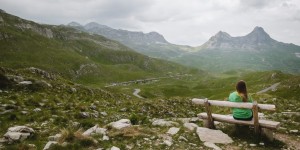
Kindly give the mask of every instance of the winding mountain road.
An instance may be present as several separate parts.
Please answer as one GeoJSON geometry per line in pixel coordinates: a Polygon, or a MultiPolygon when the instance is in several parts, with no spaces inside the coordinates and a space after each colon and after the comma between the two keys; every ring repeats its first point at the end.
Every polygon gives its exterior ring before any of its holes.
{"type": "Polygon", "coordinates": [[[144,99],[144,97],[143,97],[138,94],[141,90],[139,89],[135,89],[133,93],[133,95],[139,98],[144,99]]]}
{"type": "Polygon", "coordinates": [[[276,83],[267,88],[264,89],[256,93],[259,94],[264,93],[270,90],[274,91],[275,89],[276,91],[276,87],[281,83],[279,82],[277,83],[276,83]]]}

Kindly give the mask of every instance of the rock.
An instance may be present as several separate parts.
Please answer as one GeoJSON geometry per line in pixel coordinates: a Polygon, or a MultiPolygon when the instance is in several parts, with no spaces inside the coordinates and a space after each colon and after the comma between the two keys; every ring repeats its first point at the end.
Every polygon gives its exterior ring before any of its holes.
{"type": "Polygon", "coordinates": [[[91,115],[87,112],[80,112],[80,116],[83,118],[89,118],[90,116],[91,115]]]}
{"type": "Polygon", "coordinates": [[[132,126],[132,125],[129,119],[121,119],[121,120],[114,122],[109,123],[108,125],[112,127],[113,128],[118,129],[122,129],[123,128],[132,126]]]}
{"type": "Polygon", "coordinates": [[[180,125],[176,122],[170,121],[166,121],[163,119],[158,119],[152,122],[153,127],[154,126],[171,126],[176,125],[174,126],[180,125]]]}
{"type": "Polygon", "coordinates": [[[120,148],[114,146],[109,150],[120,150],[120,148]]]}
{"type": "Polygon", "coordinates": [[[4,139],[10,143],[16,141],[22,141],[24,140],[35,133],[35,131],[33,129],[26,126],[16,126],[14,127],[10,127],[7,132],[8,133],[4,134],[4,139]]]}
{"type": "Polygon", "coordinates": [[[181,136],[179,136],[178,140],[180,141],[184,141],[188,142],[188,141],[185,137],[181,136]]]}
{"type": "Polygon", "coordinates": [[[126,145],[126,149],[130,150],[134,148],[134,145],[132,144],[128,145],[126,145]]]}
{"type": "Polygon", "coordinates": [[[40,108],[36,108],[32,111],[36,112],[40,112],[42,110],[40,108]]]}
{"type": "Polygon", "coordinates": [[[100,112],[101,115],[105,116],[109,115],[105,112],[100,112]]]}
{"type": "Polygon", "coordinates": [[[4,138],[6,139],[10,142],[17,141],[22,141],[26,139],[26,138],[30,136],[30,133],[13,132],[6,132],[8,133],[4,134],[4,138]]]}
{"type": "Polygon", "coordinates": [[[36,145],[32,144],[28,144],[28,146],[30,150],[35,149],[37,149],[36,145]]]}
{"type": "Polygon", "coordinates": [[[198,125],[194,123],[184,123],[183,126],[191,131],[194,131],[195,129],[196,127],[197,129],[198,125]]]}
{"type": "Polygon", "coordinates": [[[256,147],[258,145],[254,144],[248,144],[252,147],[256,147]]]}
{"type": "Polygon", "coordinates": [[[49,141],[45,146],[43,149],[43,150],[47,150],[53,145],[58,144],[58,142],[53,141],[49,141]]]}
{"type": "Polygon", "coordinates": [[[166,140],[165,139],[163,143],[168,146],[172,146],[173,142],[172,144],[172,141],[166,140]]]}
{"type": "Polygon", "coordinates": [[[24,85],[29,85],[33,84],[32,81],[22,81],[17,84],[24,85]]]}
{"type": "Polygon", "coordinates": [[[25,115],[29,113],[26,111],[21,111],[21,114],[25,115]]]}
{"type": "Polygon", "coordinates": [[[123,108],[119,110],[122,112],[126,112],[127,110],[127,108],[123,108]]]}
{"type": "Polygon", "coordinates": [[[54,141],[58,142],[62,135],[63,134],[57,134],[54,136],[49,136],[48,139],[50,141],[54,141]]]}
{"type": "Polygon", "coordinates": [[[204,145],[207,147],[213,148],[215,150],[223,150],[221,148],[217,146],[213,143],[209,142],[204,142],[204,145]]]}
{"type": "Polygon", "coordinates": [[[167,134],[173,135],[177,134],[180,129],[181,128],[172,127],[168,130],[167,134]]]}
{"type": "Polygon", "coordinates": [[[93,134],[105,135],[107,130],[108,129],[100,128],[97,126],[99,125],[95,125],[95,126],[85,131],[82,135],[89,136],[91,136],[93,134]]]}
{"type": "Polygon", "coordinates": [[[99,116],[99,114],[96,110],[94,113],[90,113],[90,117],[91,116],[95,118],[98,118],[99,116]]]}
{"type": "Polygon", "coordinates": [[[105,135],[104,135],[102,139],[104,141],[108,141],[109,139],[109,137],[105,135]]]}
{"type": "Polygon", "coordinates": [[[0,115],[7,114],[5,113],[13,112],[15,110],[13,109],[8,109],[10,110],[6,110],[2,112],[0,112],[0,115]]]}
{"type": "Polygon", "coordinates": [[[232,143],[233,141],[228,135],[219,130],[214,130],[206,128],[201,127],[197,127],[196,133],[197,133],[201,141],[206,142],[216,143],[220,143],[225,144],[232,143]]]}
{"type": "Polygon", "coordinates": [[[33,129],[26,126],[14,126],[16,127],[11,127],[7,130],[11,132],[15,132],[30,133],[34,133],[35,131],[33,129]]]}
{"type": "Polygon", "coordinates": [[[95,105],[90,105],[90,109],[95,110],[97,109],[97,106],[95,105]]]}
{"type": "Polygon", "coordinates": [[[80,123],[78,122],[73,122],[72,125],[74,127],[79,127],[80,125],[80,123]]]}
{"type": "Polygon", "coordinates": [[[296,130],[291,130],[288,132],[293,133],[298,133],[300,131],[296,130]]]}
{"type": "Polygon", "coordinates": [[[191,118],[178,118],[173,121],[180,121],[182,123],[186,123],[190,122],[191,118]]]}
{"type": "Polygon", "coordinates": [[[109,141],[109,137],[107,135],[103,135],[102,140],[105,141],[109,141]]]}
{"type": "Polygon", "coordinates": [[[77,92],[76,88],[72,88],[74,87],[70,88],[71,93],[73,93],[77,92]]]}

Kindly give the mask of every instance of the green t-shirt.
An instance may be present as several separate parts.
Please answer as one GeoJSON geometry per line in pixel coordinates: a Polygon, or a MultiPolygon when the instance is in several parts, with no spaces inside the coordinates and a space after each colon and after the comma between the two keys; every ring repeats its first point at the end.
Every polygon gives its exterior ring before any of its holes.
{"type": "MultiPolygon", "coordinates": [[[[237,118],[250,118],[252,115],[252,111],[251,109],[239,108],[232,108],[233,114],[234,117],[237,118]]],[[[232,92],[229,96],[229,101],[232,102],[243,102],[242,97],[237,93],[239,92],[234,91],[236,92],[232,92]]],[[[248,96],[248,102],[253,102],[252,98],[250,97],[252,96],[248,96]]]]}

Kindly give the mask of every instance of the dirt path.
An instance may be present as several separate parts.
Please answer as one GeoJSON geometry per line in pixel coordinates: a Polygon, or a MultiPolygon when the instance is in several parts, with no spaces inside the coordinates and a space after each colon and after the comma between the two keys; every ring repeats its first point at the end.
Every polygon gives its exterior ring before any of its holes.
{"type": "Polygon", "coordinates": [[[259,94],[264,93],[270,90],[276,90],[276,87],[281,83],[280,82],[273,84],[273,85],[258,92],[256,93],[259,94]]]}
{"type": "Polygon", "coordinates": [[[135,89],[133,93],[133,95],[139,98],[143,99],[143,97],[137,94],[142,90],[138,89],[135,89]]]}
{"type": "Polygon", "coordinates": [[[277,133],[274,135],[274,139],[275,138],[280,141],[281,141],[286,144],[288,148],[295,150],[300,150],[300,143],[299,145],[300,141],[299,138],[294,139],[294,138],[285,134],[277,133]]]}

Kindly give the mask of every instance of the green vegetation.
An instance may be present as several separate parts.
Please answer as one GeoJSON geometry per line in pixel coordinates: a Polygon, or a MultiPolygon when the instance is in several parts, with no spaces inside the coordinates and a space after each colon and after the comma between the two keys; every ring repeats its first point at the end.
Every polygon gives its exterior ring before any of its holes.
{"type": "MultiPolygon", "coordinates": [[[[173,136],[174,144],[170,147],[162,143],[164,134],[168,131],[169,127],[159,127],[151,125],[155,117],[174,121],[180,118],[190,118],[205,110],[201,107],[193,105],[190,99],[195,97],[213,99],[226,100],[230,92],[234,91],[235,83],[239,80],[244,80],[248,83],[249,93],[260,103],[271,103],[277,106],[276,112],[265,114],[268,118],[282,122],[282,128],[277,133],[286,134],[293,139],[297,139],[300,133],[288,133],[292,130],[298,129],[300,120],[298,113],[281,113],[285,112],[299,112],[300,86],[300,76],[283,73],[279,71],[250,72],[244,71],[228,71],[223,74],[212,75],[195,69],[186,68],[177,64],[148,57],[137,53],[118,43],[96,35],[92,35],[62,26],[53,26],[41,25],[0,12],[4,22],[0,22],[0,130],[0,135],[4,135],[9,127],[17,125],[25,125],[33,128],[36,132],[26,140],[10,144],[6,143],[0,143],[5,149],[30,149],[33,143],[37,149],[42,149],[48,141],[48,137],[59,133],[63,135],[58,140],[59,145],[55,145],[50,149],[92,149],[103,148],[107,149],[116,146],[122,149],[129,147],[133,149],[204,149],[204,145],[194,133],[186,129],[179,122],[180,132],[173,136]],[[101,135],[83,136],[82,133],[96,124],[100,127],[107,128],[107,134],[110,140],[103,140],[101,135]],[[129,119],[134,126],[120,130],[113,129],[107,124],[125,118],[129,119]],[[281,84],[275,90],[260,94],[256,93],[278,82],[281,84]],[[144,99],[133,96],[134,89],[141,89],[140,94],[144,99]],[[125,81],[132,81],[127,84],[117,84],[125,81]]],[[[242,142],[247,142],[242,148],[249,149],[248,143],[256,143],[263,139],[246,138],[234,133],[231,125],[221,124],[220,129],[232,136],[235,141],[231,146],[235,146],[242,142]]],[[[287,148],[286,143],[275,141],[262,146],[257,146],[257,149],[278,149],[287,148]]],[[[219,109],[215,107],[214,113],[230,113],[230,109],[219,109]]],[[[197,125],[202,126],[202,121],[194,121],[197,125]]]]}

